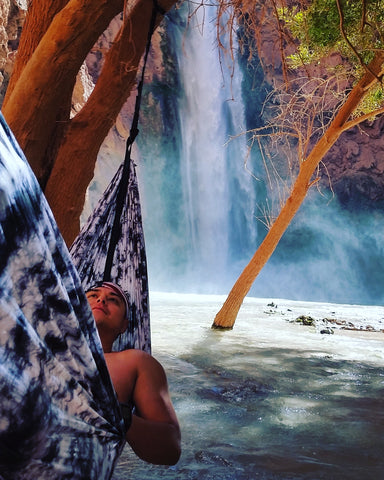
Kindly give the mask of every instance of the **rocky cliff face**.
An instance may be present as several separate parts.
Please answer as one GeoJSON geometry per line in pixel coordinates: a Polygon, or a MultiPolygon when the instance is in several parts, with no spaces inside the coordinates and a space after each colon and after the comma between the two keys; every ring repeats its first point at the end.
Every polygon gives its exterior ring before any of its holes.
{"type": "Polygon", "coordinates": [[[27,5],[27,0],[3,0],[0,3],[0,104],[4,96],[12,69],[20,35],[25,16],[27,5]]]}
{"type": "MultiPolygon", "coordinates": [[[[335,193],[343,207],[353,211],[384,209],[384,139],[382,134],[384,129],[384,117],[382,116],[372,122],[368,121],[342,134],[337,142],[326,156],[320,169],[321,180],[324,188],[330,189],[335,193]]],[[[258,37],[260,57],[250,56],[246,42],[243,51],[243,68],[248,86],[253,85],[244,92],[246,98],[245,103],[248,110],[247,129],[257,128],[271,119],[268,113],[268,102],[262,110],[261,106],[273,88],[285,81],[281,57],[279,51],[279,40],[276,27],[267,19],[260,24],[258,37]],[[246,63],[250,57],[251,62],[246,63]]],[[[335,54],[331,57],[324,59],[322,63],[307,69],[306,74],[313,78],[326,79],[328,67],[334,67],[344,62],[340,55],[335,54]]],[[[349,88],[347,84],[341,87],[349,88]]]]}
{"type": "Polygon", "coordinates": [[[367,122],[359,128],[344,133],[337,143],[328,154],[326,159],[329,175],[332,180],[332,186],[342,205],[351,210],[383,209],[384,205],[384,139],[383,135],[384,129],[384,120],[382,117],[373,122],[367,122]]]}

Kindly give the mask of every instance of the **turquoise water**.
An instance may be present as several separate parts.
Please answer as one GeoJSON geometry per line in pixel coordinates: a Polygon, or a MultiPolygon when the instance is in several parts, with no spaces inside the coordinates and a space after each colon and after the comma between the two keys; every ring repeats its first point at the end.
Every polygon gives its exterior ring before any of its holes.
{"type": "Polygon", "coordinates": [[[182,428],[183,452],[179,463],[173,467],[151,466],[137,459],[127,446],[115,472],[114,479],[216,479],[220,480],[281,479],[380,479],[384,472],[384,349],[384,333],[378,332],[334,330],[334,334],[320,334],[320,328],[300,326],[292,321],[299,316],[311,314],[316,320],[329,317],[344,325],[354,323],[355,328],[364,329],[368,325],[379,331],[384,318],[384,310],[380,307],[340,306],[336,305],[250,299],[244,303],[233,330],[228,332],[211,331],[210,326],[225,297],[153,294],[151,298],[153,352],[166,369],[173,399],[182,428]]]}

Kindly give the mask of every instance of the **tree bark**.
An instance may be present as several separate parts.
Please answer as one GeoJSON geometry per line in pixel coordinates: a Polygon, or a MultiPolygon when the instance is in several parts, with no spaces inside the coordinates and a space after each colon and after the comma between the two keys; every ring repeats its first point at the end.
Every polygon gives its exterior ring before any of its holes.
{"type": "Polygon", "coordinates": [[[45,33],[56,14],[67,4],[69,0],[55,0],[55,3],[50,0],[41,0],[38,2],[30,2],[27,14],[23,28],[12,73],[3,102],[3,107],[5,106],[16,83],[20,76],[23,69],[45,33]]]}
{"type": "Polygon", "coordinates": [[[327,130],[314,147],[308,157],[301,163],[299,172],[289,197],[262,243],[235,283],[222,307],[215,317],[212,328],[232,329],[241,306],[254,281],[261,270],[273,253],[284,233],[299,209],[311,185],[317,181],[310,181],[317,166],[340,136],[348,127],[348,120],[362,99],[373,85],[381,78],[384,60],[384,52],[378,52],[369,65],[369,69],[350,93],[346,101],[342,106],[327,130]]]}
{"type": "MultiPolygon", "coordinates": [[[[46,194],[67,243],[71,243],[79,230],[79,219],[84,203],[86,190],[92,177],[99,149],[134,86],[138,66],[147,41],[149,22],[154,4],[153,0],[138,0],[130,7],[120,34],[111,48],[93,93],[84,107],[74,118],[70,119],[72,95],[78,72],[89,51],[114,17],[123,10],[126,2],[121,0],[42,0],[31,3],[18,50],[17,60],[3,106],[2,111],[46,194]]],[[[177,0],[163,0],[160,7],[165,13],[175,4],[177,0]]],[[[156,26],[163,18],[158,14],[156,26]]]]}
{"type": "MultiPolygon", "coordinates": [[[[116,118],[134,87],[139,63],[146,46],[153,4],[150,0],[142,0],[133,7],[127,17],[117,38],[106,57],[102,71],[95,87],[85,106],[71,121],[64,135],[56,161],[45,190],[45,194],[52,209],[61,232],[67,244],[71,244],[79,231],[79,219],[84,205],[86,190],[92,179],[99,149],[104,139],[115,122],[116,118]],[[72,171],[76,171],[75,177],[72,171]]],[[[162,3],[163,10],[169,10],[176,1],[168,0],[162,3]]],[[[163,16],[157,14],[156,27],[160,22],[163,16]]]]}
{"type": "Polygon", "coordinates": [[[87,54],[99,36],[106,28],[111,20],[122,8],[122,0],[70,0],[64,8],[57,13],[21,73],[3,109],[3,113],[33,169],[43,189],[53,166],[58,145],[69,120],[72,94],[78,72],[87,54]]]}

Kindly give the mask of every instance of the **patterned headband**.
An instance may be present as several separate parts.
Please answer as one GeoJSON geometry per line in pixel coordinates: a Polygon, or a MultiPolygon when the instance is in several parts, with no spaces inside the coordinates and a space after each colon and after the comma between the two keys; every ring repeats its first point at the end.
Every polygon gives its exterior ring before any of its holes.
{"type": "Polygon", "coordinates": [[[125,317],[128,318],[129,314],[129,303],[127,297],[125,293],[120,286],[114,283],[110,282],[100,282],[87,289],[89,290],[87,291],[96,289],[101,287],[106,288],[111,290],[118,295],[124,300],[125,308],[125,317]]]}

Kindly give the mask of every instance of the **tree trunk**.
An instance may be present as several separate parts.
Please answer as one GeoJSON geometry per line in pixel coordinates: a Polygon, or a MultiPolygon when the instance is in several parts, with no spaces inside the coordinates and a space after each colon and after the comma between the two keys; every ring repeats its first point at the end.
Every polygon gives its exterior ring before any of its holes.
{"type": "MultiPolygon", "coordinates": [[[[89,51],[114,17],[122,11],[126,2],[122,0],[58,0],[53,7],[52,0],[31,3],[20,43],[15,67],[2,109],[4,115],[33,169],[46,195],[67,243],[71,243],[79,230],[79,218],[84,205],[85,193],[92,176],[99,149],[134,86],[138,66],[146,44],[150,18],[154,4],[153,0],[138,0],[132,5],[124,19],[124,25],[109,53],[94,91],[85,106],[74,118],[70,119],[72,95],[77,74],[89,51]]],[[[167,12],[177,0],[163,0],[160,7],[167,12]]],[[[157,15],[157,25],[163,17],[157,15]]]]}
{"type": "Polygon", "coordinates": [[[99,36],[107,27],[110,21],[122,8],[123,0],[71,0],[54,18],[21,73],[3,108],[3,113],[33,169],[43,189],[46,183],[55,160],[55,155],[62,135],[69,119],[72,94],[78,72],[87,54],[99,36]]]}
{"type": "Polygon", "coordinates": [[[5,106],[16,83],[19,78],[24,67],[32,55],[56,14],[67,4],[69,0],[55,0],[55,3],[50,0],[41,0],[38,2],[30,2],[27,14],[21,35],[20,42],[17,50],[17,54],[13,68],[12,73],[3,102],[3,107],[5,106]]]}
{"type": "MultiPolygon", "coordinates": [[[[52,209],[61,232],[67,244],[71,244],[79,231],[79,220],[84,205],[86,190],[92,179],[99,149],[104,139],[115,122],[116,118],[134,87],[139,63],[146,46],[153,6],[153,2],[143,0],[135,5],[130,11],[117,38],[106,57],[102,71],[95,87],[85,106],[72,120],[64,136],[51,174],[45,190],[45,194],[52,209]]],[[[167,0],[162,3],[162,7],[168,10],[174,4],[174,0],[167,0]]],[[[163,16],[157,15],[156,27],[160,22],[163,16]]]]}
{"type": "Polygon", "coordinates": [[[289,197],[265,238],[251,260],[245,268],[234,285],[222,307],[215,317],[212,328],[227,329],[232,329],[241,306],[255,279],[274,251],[284,233],[300,207],[310,187],[316,180],[311,182],[311,178],[317,166],[340,136],[348,127],[347,121],[365,95],[372,86],[381,77],[384,59],[384,52],[379,52],[369,65],[369,69],[350,93],[346,101],[337,114],[327,130],[314,147],[306,160],[301,163],[300,170],[289,197]]]}

